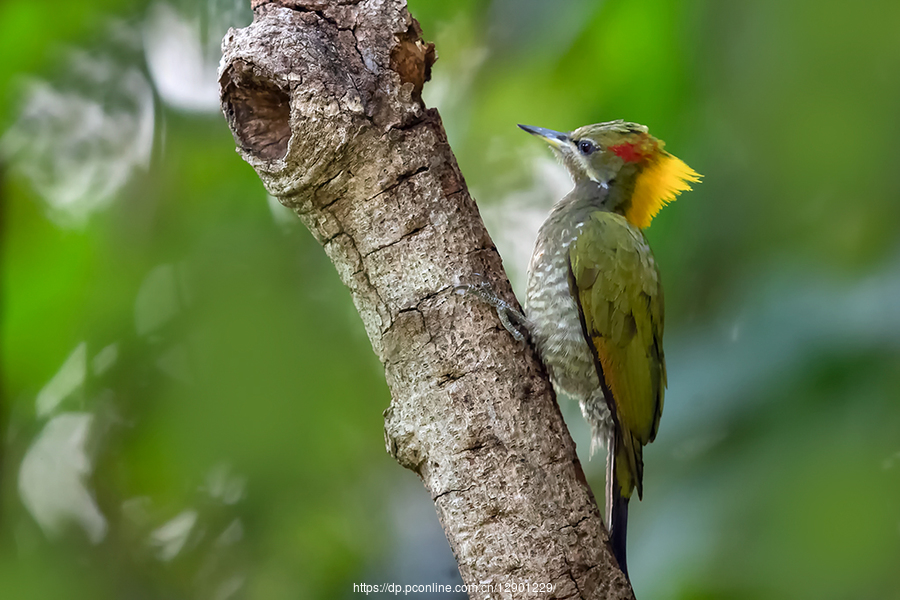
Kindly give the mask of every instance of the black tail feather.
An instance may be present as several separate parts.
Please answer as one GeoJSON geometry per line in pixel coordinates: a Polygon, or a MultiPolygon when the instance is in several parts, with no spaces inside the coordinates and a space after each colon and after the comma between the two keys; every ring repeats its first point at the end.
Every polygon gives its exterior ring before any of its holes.
{"type": "Polygon", "coordinates": [[[628,511],[629,499],[623,496],[617,483],[613,481],[611,497],[607,497],[607,501],[611,503],[611,515],[609,525],[609,538],[613,553],[616,558],[620,568],[628,579],[628,573],[626,555],[626,546],[628,511]]]}
{"type": "Polygon", "coordinates": [[[606,509],[607,525],[609,529],[609,541],[614,555],[622,572],[628,578],[626,551],[628,508],[629,498],[623,494],[616,476],[616,463],[620,448],[620,442],[615,430],[611,430],[608,439],[607,473],[606,484],[606,509]]]}

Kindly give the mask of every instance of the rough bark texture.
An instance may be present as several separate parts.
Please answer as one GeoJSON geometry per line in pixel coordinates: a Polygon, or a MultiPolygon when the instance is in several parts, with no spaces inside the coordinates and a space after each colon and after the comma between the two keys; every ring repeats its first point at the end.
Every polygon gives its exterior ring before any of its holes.
{"type": "Polygon", "coordinates": [[[384,364],[393,402],[385,412],[386,447],[400,464],[418,473],[429,491],[466,583],[495,585],[492,592],[471,592],[472,598],[634,598],[608,549],[606,531],[543,369],[530,348],[513,340],[489,307],[472,298],[453,294],[453,284],[483,273],[505,299],[514,300],[499,257],[485,229],[448,144],[438,113],[424,108],[420,95],[435,56],[432,45],[423,42],[418,24],[407,12],[404,0],[285,0],[270,2],[256,0],[254,24],[226,35],[220,81],[223,108],[243,157],[256,169],[269,192],[295,211],[323,245],[353,297],[376,353],[384,364]],[[534,590],[535,584],[552,584],[552,592],[534,590]]]}

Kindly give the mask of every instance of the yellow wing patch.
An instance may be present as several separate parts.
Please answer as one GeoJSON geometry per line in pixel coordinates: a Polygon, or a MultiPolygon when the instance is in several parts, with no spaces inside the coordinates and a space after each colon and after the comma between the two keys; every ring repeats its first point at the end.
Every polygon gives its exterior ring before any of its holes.
{"type": "MultiPolygon", "coordinates": [[[[643,471],[642,446],[648,442],[649,435],[635,435],[635,429],[640,431],[645,423],[653,423],[654,415],[650,414],[644,415],[645,409],[640,400],[650,394],[650,390],[641,388],[652,385],[648,378],[638,376],[633,372],[628,372],[629,365],[622,362],[622,348],[614,349],[603,336],[592,336],[594,347],[601,365],[604,379],[613,397],[612,400],[615,406],[615,414],[619,421],[621,446],[615,449],[617,456],[616,475],[621,492],[625,498],[629,497],[636,486],[640,497],[642,493],[642,477],[643,471]]],[[[628,344],[629,348],[637,348],[636,339],[628,344]]],[[[626,363],[635,361],[626,359],[626,363]]]]}
{"type": "Polygon", "coordinates": [[[692,190],[690,183],[699,183],[702,176],[696,172],[681,160],[667,152],[663,152],[660,157],[646,166],[637,178],[630,206],[624,215],[628,221],[637,227],[643,229],[649,226],[652,220],[662,207],[675,200],[680,193],[692,190]]]}

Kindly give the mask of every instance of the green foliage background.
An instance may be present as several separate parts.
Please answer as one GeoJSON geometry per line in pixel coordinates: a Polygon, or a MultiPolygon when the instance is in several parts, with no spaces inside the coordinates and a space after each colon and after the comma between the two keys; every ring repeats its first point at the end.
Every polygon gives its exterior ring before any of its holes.
{"type": "MultiPolygon", "coordinates": [[[[530,243],[513,244],[555,200],[546,183],[548,152],[514,126],[524,123],[564,130],[617,117],[643,123],[706,179],[662,213],[648,231],[666,286],[670,386],[659,438],[646,452],[645,500],[631,510],[630,568],[638,597],[674,599],[900,599],[900,179],[897,175],[900,100],[900,4],[888,1],[700,2],[410,0],[411,9],[440,54],[425,100],[439,107],[459,162],[518,286],[530,243]]],[[[0,598],[354,598],[353,583],[453,583],[458,577],[424,491],[384,453],[381,428],[389,394],[353,306],[321,249],[301,227],[276,217],[254,172],[240,160],[220,114],[175,110],[157,93],[153,153],[149,168],[136,170],[107,209],[95,212],[83,227],[60,227],[12,156],[0,164],[2,215],[2,460],[0,474],[0,598]],[[50,531],[33,518],[20,488],[21,464],[49,422],[34,409],[38,394],[82,342],[89,362],[104,348],[116,343],[117,361],[63,398],[54,412],[92,415],[83,481],[108,525],[102,541],[93,544],[72,520],[50,531]],[[189,510],[197,519],[173,557],[164,557],[162,526],[189,510]],[[139,335],[144,284],[146,303],[165,313],[154,328],[139,335]],[[147,282],[154,272],[178,284],[160,297],[147,282]]],[[[117,51],[104,32],[109,22],[139,26],[150,8],[145,2],[5,0],[0,9],[0,132],[14,128],[24,109],[26,77],[64,86],[66,56],[78,47],[100,55],[117,51]]],[[[603,488],[603,459],[587,460],[587,431],[571,402],[561,400],[595,490],[603,488]]],[[[249,22],[249,11],[212,0],[177,5],[187,15],[214,15],[228,7],[238,27],[249,22]]],[[[118,57],[146,72],[139,41],[132,54],[118,57]]]]}

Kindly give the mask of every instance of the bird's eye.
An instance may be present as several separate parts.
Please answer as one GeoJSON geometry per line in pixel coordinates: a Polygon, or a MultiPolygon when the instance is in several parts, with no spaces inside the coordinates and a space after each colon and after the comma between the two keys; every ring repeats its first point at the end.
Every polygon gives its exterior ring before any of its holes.
{"type": "Polygon", "coordinates": [[[582,140],[578,142],[578,148],[584,155],[588,155],[594,152],[596,148],[593,143],[589,140],[582,140]]]}

